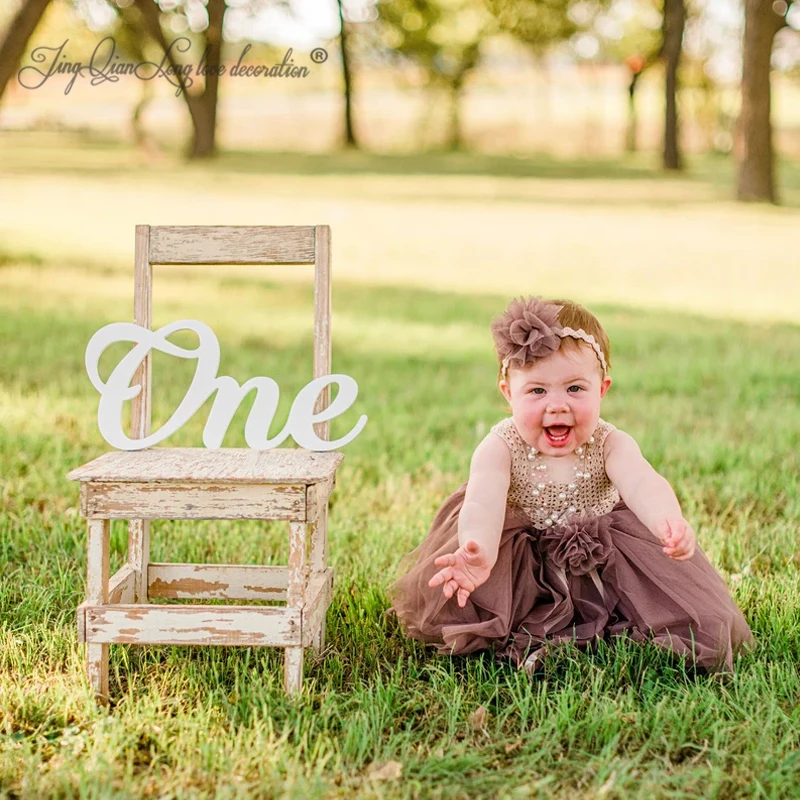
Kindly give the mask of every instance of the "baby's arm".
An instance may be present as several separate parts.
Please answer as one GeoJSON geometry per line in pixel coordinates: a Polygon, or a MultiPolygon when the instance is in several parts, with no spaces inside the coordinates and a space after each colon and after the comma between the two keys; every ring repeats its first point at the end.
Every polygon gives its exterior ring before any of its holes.
{"type": "Polygon", "coordinates": [[[454,553],[444,554],[434,559],[434,565],[441,568],[429,581],[428,586],[432,588],[442,584],[444,596],[449,599],[456,595],[459,606],[463,608],[472,592],[488,580],[491,570],[496,563],[504,518],[508,490],[510,483],[510,453],[504,442],[491,432],[480,444],[473,455],[468,483],[458,521],[458,548],[454,553]]]}
{"type": "Polygon", "coordinates": [[[623,501],[647,528],[661,540],[667,540],[669,525],[664,523],[668,520],[682,520],[682,510],[675,494],[668,481],[657,472],[642,455],[639,446],[631,436],[619,430],[614,430],[605,438],[604,451],[606,473],[618,491],[623,501]]]}
{"type": "Polygon", "coordinates": [[[505,515],[510,476],[511,457],[508,447],[498,435],[490,432],[475,450],[471,463],[469,479],[458,523],[458,536],[459,546],[463,547],[470,539],[476,541],[486,552],[490,567],[496,562],[505,515]]]}

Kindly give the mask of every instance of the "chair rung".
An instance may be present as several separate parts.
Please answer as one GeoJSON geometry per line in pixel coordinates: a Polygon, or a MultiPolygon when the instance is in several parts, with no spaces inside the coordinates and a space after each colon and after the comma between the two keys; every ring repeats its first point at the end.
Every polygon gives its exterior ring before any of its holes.
{"type": "Polygon", "coordinates": [[[283,566],[197,564],[163,563],[150,563],[148,567],[148,597],[153,598],[174,598],[252,600],[287,600],[288,567],[283,566]]]}
{"type": "Polygon", "coordinates": [[[130,564],[126,564],[109,579],[108,598],[108,603],[130,603],[134,602],[134,589],[135,572],[133,568],[130,564]]]}
{"type": "Polygon", "coordinates": [[[301,610],[285,607],[140,605],[136,605],[82,606],[85,616],[83,630],[86,643],[108,643],[196,645],[294,646],[302,644],[301,610]]]}

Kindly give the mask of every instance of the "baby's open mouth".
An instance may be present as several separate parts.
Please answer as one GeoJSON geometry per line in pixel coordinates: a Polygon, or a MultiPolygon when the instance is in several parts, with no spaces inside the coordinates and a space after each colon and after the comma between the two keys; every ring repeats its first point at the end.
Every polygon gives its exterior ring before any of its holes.
{"type": "Polygon", "coordinates": [[[544,430],[546,438],[549,444],[553,446],[561,446],[567,443],[570,437],[572,427],[564,425],[557,425],[555,426],[544,427],[544,430]]]}

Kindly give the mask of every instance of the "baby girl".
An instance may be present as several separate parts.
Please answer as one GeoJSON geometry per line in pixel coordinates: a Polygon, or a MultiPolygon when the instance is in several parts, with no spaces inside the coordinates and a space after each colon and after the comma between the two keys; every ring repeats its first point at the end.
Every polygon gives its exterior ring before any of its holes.
{"type": "Polygon", "coordinates": [[[392,608],[406,634],[452,656],[487,649],[531,672],[542,662],[550,644],[571,641],[582,647],[618,635],[651,642],[687,658],[703,671],[731,671],[737,648],[754,643],[752,633],[723,580],[702,551],[669,483],[650,466],[632,437],[600,418],[601,401],[611,385],[609,338],[597,318],[577,303],[530,298],[514,300],[492,326],[499,364],[498,385],[513,414],[495,425],[474,451],[468,482],[451,495],[436,514],[427,538],[402,561],[403,576],[389,587],[392,608]]]}

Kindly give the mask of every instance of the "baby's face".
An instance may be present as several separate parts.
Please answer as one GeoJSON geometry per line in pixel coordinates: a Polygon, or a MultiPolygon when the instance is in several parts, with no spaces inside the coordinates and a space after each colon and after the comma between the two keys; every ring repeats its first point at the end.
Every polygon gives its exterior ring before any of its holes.
{"type": "Polygon", "coordinates": [[[512,369],[507,380],[501,380],[499,387],[511,406],[515,424],[525,440],[544,455],[558,457],[572,454],[577,447],[585,444],[597,426],[601,402],[611,383],[611,377],[601,377],[598,359],[591,347],[581,344],[579,350],[561,350],[522,369],[512,369]]]}

